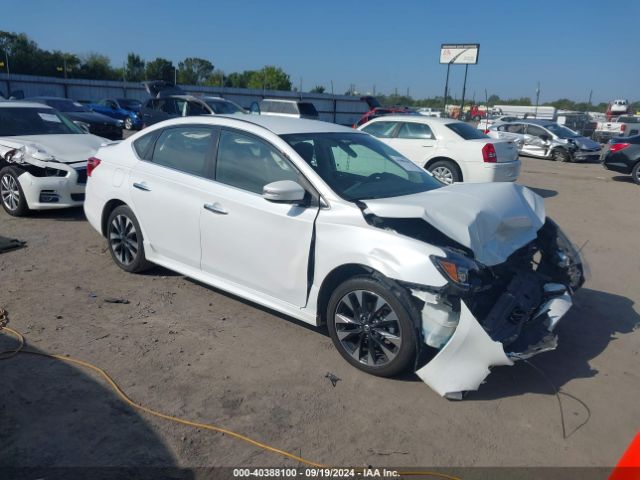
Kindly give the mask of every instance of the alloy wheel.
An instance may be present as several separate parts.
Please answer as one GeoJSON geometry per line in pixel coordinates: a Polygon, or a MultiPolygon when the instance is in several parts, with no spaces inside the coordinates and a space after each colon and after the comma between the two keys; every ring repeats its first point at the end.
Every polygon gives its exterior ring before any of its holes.
{"type": "Polygon", "coordinates": [[[127,117],[129,118],[126,118],[124,123],[125,129],[130,130],[133,128],[133,124],[131,118],[127,117]]]}
{"type": "Polygon", "coordinates": [[[109,241],[110,247],[117,259],[124,265],[130,265],[135,261],[138,255],[138,234],[134,224],[131,219],[124,215],[116,215],[113,219],[110,225],[109,234],[109,241]]]}
{"type": "Polygon", "coordinates": [[[13,211],[17,210],[20,202],[20,190],[16,179],[12,175],[7,173],[2,178],[0,181],[0,193],[3,203],[8,210],[13,211]]]}
{"type": "Polygon", "coordinates": [[[334,323],[337,335],[341,345],[356,361],[371,367],[380,367],[386,365],[394,359],[400,351],[402,344],[401,328],[399,318],[393,309],[384,298],[373,292],[364,290],[357,290],[348,293],[338,302],[334,316],[334,323]]]}
{"type": "Polygon", "coordinates": [[[442,166],[435,167],[431,172],[438,180],[445,184],[449,185],[453,183],[453,172],[449,168],[442,166]]]}

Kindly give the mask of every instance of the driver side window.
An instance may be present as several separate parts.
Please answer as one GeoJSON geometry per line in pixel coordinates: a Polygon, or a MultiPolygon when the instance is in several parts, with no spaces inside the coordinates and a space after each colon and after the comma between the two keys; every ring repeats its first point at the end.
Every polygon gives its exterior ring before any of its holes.
{"type": "Polygon", "coordinates": [[[545,135],[548,135],[546,131],[543,129],[537,126],[532,125],[528,125],[527,128],[527,134],[537,137],[541,137],[545,135]]]}

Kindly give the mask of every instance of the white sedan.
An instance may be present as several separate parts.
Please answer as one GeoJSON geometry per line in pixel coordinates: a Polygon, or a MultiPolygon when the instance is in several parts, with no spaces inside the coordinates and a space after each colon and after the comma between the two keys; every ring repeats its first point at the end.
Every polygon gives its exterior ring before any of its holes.
{"type": "Polygon", "coordinates": [[[430,118],[416,115],[397,115],[376,118],[357,128],[378,138],[383,142],[399,152],[419,166],[424,168],[445,184],[460,182],[482,182],[517,181],[520,169],[517,147],[511,141],[496,141],[491,139],[482,132],[463,122],[451,119],[430,118]]]}
{"type": "Polygon", "coordinates": [[[86,133],[67,118],[48,106],[30,102],[8,102],[0,102],[0,198],[4,210],[11,215],[18,216],[24,215],[30,210],[37,210],[81,206],[85,198],[86,168],[87,161],[106,140],[91,134],[86,133]]]}
{"type": "Polygon", "coordinates": [[[553,328],[571,305],[571,294],[583,284],[581,256],[551,219],[546,219],[541,197],[517,184],[458,184],[445,187],[425,171],[369,135],[336,124],[273,116],[213,116],[174,119],[156,124],[115,145],[103,146],[89,162],[85,212],[89,223],[105,238],[115,264],[127,272],[140,272],[155,263],[313,325],[326,324],[338,352],[353,366],[375,375],[390,376],[414,367],[422,351],[429,348],[435,356],[416,373],[439,394],[460,398],[459,392],[478,388],[492,365],[509,365],[536,352],[554,348],[553,328]]]}

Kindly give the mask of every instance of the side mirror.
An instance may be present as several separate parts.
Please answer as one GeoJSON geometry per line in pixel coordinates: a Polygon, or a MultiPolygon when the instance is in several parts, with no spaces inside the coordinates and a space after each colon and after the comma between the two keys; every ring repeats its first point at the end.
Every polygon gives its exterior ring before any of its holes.
{"type": "Polygon", "coordinates": [[[291,180],[283,180],[270,183],[263,187],[263,198],[269,201],[277,203],[295,203],[293,204],[301,203],[305,200],[306,192],[303,187],[296,182],[291,180]]]}
{"type": "Polygon", "coordinates": [[[255,114],[260,115],[261,113],[259,103],[254,101],[250,106],[250,108],[249,110],[251,114],[255,114]]]}

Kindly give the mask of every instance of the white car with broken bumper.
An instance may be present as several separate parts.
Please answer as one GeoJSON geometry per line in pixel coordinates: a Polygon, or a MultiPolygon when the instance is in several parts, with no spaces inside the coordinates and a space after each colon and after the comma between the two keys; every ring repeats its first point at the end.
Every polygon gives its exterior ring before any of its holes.
{"type": "Polygon", "coordinates": [[[155,263],[314,325],[326,324],[336,348],[349,363],[369,373],[388,377],[415,367],[421,352],[429,349],[430,361],[417,368],[417,374],[440,395],[455,396],[478,387],[494,365],[504,365],[555,346],[554,327],[571,305],[571,296],[584,282],[582,258],[565,235],[545,214],[541,197],[515,183],[443,185],[425,171],[370,135],[329,123],[269,116],[241,117],[216,116],[178,119],[159,123],[118,144],[102,147],[89,164],[85,213],[92,226],[106,238],[114,262],[125,271],[140,272],[155,263]]]}
{"type": "Polygon", "coordinates": [[[39,210],[81,206],[84,202],[86,178],[86,162],[106,140],[91,134],[87,134],[67,118],[48,106],[27,102],[0,102],[0,200],[5,211],[14,216],[24,215],[30,210],[39,210]]]}

